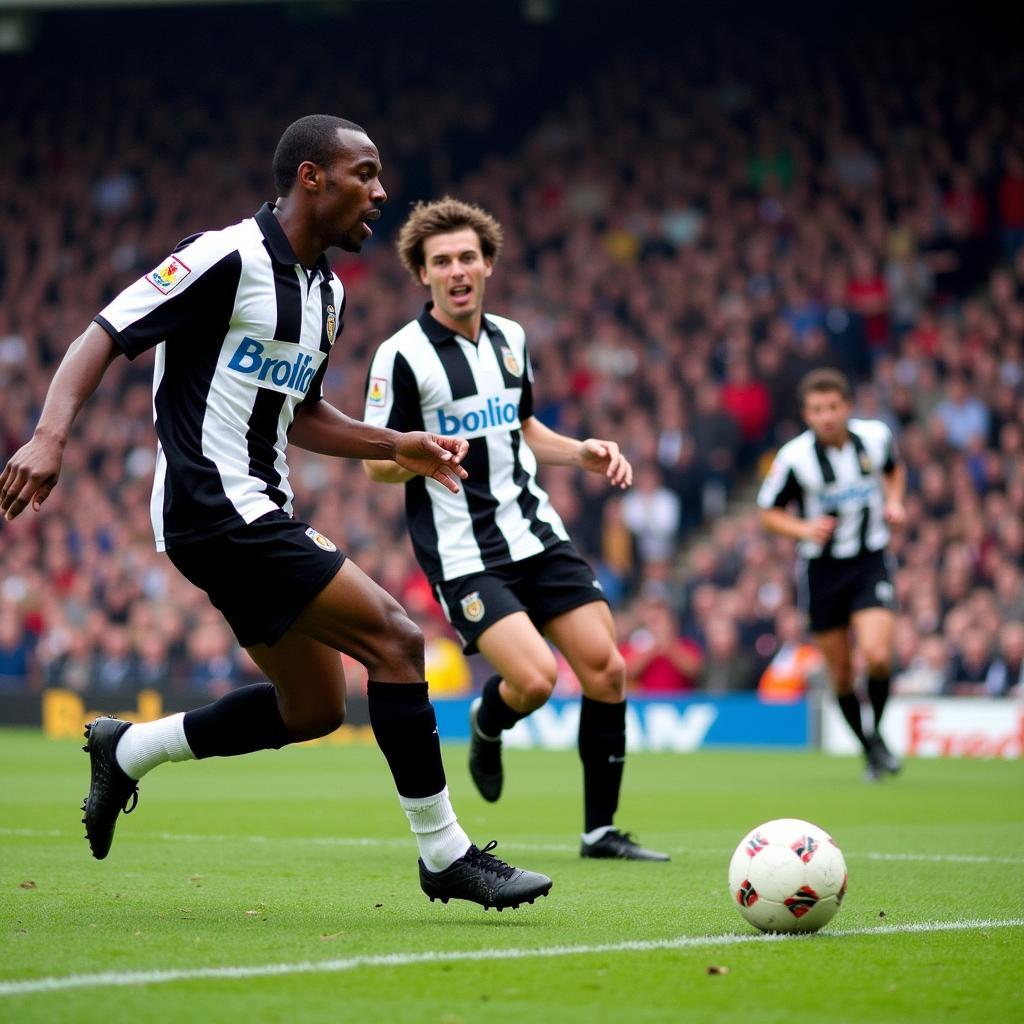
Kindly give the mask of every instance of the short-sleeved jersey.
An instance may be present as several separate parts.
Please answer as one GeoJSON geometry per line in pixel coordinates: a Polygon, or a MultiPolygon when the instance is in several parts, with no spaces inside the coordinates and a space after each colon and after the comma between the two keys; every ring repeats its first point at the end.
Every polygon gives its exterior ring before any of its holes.
{"type": "Polygon", "coordinates": [[[152,399],[158,445],[151,514],[158,550],[214,536],[279,508],[290,512],[292,497],[285,454],[289,428],[300,403],[319,401],[328,357],[342,323],[345,291],[322,256],[311,272],[301,266],[269,203],[253,217],[226,228],[189,237],[160,266],[132,284],[95,317],[130,359],[157,346],[152,399]]]}
{"type": "Polygon", "coordinates": [[[472,342],[434,320],[428,304],[423,313],[379,346],[369,370],[364,419],[369,423],[402,431],[421,430],[468,439],[470,449],[462,464],[469,474],[456,495],[434,480],[416,477],[406,483],[406,516],[416,557],[432,584],[529,558],[568,540],[564,525],[536,480],[537,461],[523,437],[521,426],[533,414],[532,375],[523,328],[504,317],[485,315],[479,340],[472,342]]]}
{"type": "Polygon", "coordinates": [[[779,450],[759,491],[757,502],[761,508],[783,508],[796,502],[803,518],[814,519],[822,515],[835,515],[838,521],[831,539],[825,546],[806,541],[799,542],[798,551],[802,557],[846,559],[882,549],[888,544],[890,533],[884,518],[884,494],[881,484],[881,474],[891,472],[896,465],[892,433],[886,424],[877,420],[850,419],[848,423],[848,439],[841,448],[825,447],[809,429],[791,440],[779,450]]]}

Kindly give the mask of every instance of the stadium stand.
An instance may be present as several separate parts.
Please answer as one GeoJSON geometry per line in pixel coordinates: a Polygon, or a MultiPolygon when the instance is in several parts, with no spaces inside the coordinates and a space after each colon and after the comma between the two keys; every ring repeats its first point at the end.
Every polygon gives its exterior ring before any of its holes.
{"type": "MultiPolygon", "coordinates": [[[[205,30],[184,32],[170,14],[122,17],[117,55],[44,32],[31,54],[3,59],[0,187],[0,458],[6,459],[29,434],[57,360],[95,312],[122,286],[157,263],[182,236],[250,215],[271,194],[265,155],[293,116],[322,108],[364,123],[382,150],[392,231],[411,201],[448,191],[486,206],[505,224],[507,244],[488,306],[525,324],[537,375],[538,416],[558,430],[620,439],[637,472],[637,487],[624,497],[564,469],[543,477],[572,534],[599,571],[630,652],[677,644],[691,657],[684,672],[636,672],[680,687],[754,691],[783,644],[798,643],[790,621],[781,641],[775,625],[793,603],[790,542],[762,535],[742,500],[773,449],[800,430],[795,384],[809,368],[836,364],[858,382],[857,413],[890,422],[909,470],[909,528],[899,536],[897,686],[907,692],[1004,694],[1021,688],[1024,611],[1024,127],[1016,113],[1024,77],[1019,61],[981,62],[980,48],[947,62],[953,28],[941,21],[912,35],[865,29],[844,42],[744,25],[648,46],[643,58],[566,45],[558,27],[508,24],[498,63],[457,61],[472,41],[456,33],[430,51],[419,45],[416,19],[337,60],[338,38],[272,11],[241,25],[196,12],[205,30]],[[174,58],[158,44],[163,31],[182,34],[174,58]],[[431,74],[446,58],[458,66],[457,80],[431,74]]],[[[60,483],[41,513],[0,525],[0,690],[18,691],[56,684],[84,692],[156,686],[174,694],[217,695],[256,672],[206,601],[153,548],[147,507],[155,444],[150,418],[150,360],[117,363],[79,421],[60,483]]],[[[404,535],[402,489],[371,484],[358,464],[294,455],[295,506],[441,637],[444,627],[404,535]]],[[[350,290],[345,329],[324,388],[341,409],[358,416],[369,353],[424,301],[400,269],[385,229],[360,258],[339,257],[335,268],[350,290]]],[[[112,19],[67,16],[86,38],[112,30],[112,19]]]]}

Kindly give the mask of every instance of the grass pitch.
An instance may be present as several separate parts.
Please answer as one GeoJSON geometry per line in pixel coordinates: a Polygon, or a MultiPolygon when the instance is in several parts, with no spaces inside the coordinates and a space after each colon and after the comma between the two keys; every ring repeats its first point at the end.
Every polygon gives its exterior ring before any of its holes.
{"type": "Polygon", "coordinates": [[[673,853],[668,865],[580,861],[577,850],[581,799],[579,763],[572,753],[508,751],[506,793],[498,805],[485,805],[467,781],[464,746],[445,750],[454,805],[475,842],[499,839],[497,854],[554,877],[552,894],[534,906],[500,914],[467,904],[430,904],[418,889],[415,850],[381,756],[372,747],[303,747],[233,759],[163,766],[142,781],[138,811],[121,819],[110,857],[101,863],[90,858],[77,811],[88,784],[88,762],[77,745],[10,728],[0,732],[0,1021],[200,1021],[534,1022],[793,1021],[983,1021],[1008,1018],[1024,997],[1024,763],[918,760],[898,779],[874,787],[861,782],[859,763],[810,753],[631,754],[618,821],[647,844],[673,853]],[[815,937],[794,939],[760,938],[731,906],[725,881],[729,855],[747,830],[766,819],[804,817],[827,827],[844,851],[850,872],[850,894],[836,919],[815,937]]]}

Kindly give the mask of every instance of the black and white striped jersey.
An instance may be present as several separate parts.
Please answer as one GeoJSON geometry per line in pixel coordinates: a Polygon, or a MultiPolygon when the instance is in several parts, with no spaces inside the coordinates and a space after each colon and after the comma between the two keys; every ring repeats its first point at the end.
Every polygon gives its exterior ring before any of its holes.
{"type": "Polygon", "coordinates": [[[456,495],[434,480],[416,477],[406,483],[406,516],[416,557],[432,584],[529,558],[569,539],[565,527],[536,478],[537,460],[523,438],[521,424],[533,415],[532,376],[524,331],[518,323],[498,316],[485,316],[480,337],[475,343],[452,332],[431,316],[429,302],[422,314],[380,345],[369,369],[364,420],[369,423],[402,431],[421,430],[468,439],[470,449],[462,464],[469,474],[456,495]]]}
{"type": "Polygon", "coordinates": [[[884,494],[881,483],[882,474],[891,472],[896,466],[892,433],[886,424],[877,420],[850,419],[848,423],[848,440],[841,448],[825,447],[809,429],[791,440],[779,450],[759,491],[757,502],[761,508],[784,508],[795,501],[803,518],[814,519],[822,515],[835,515],[838,521],[830,542],[823,546],[807,541],[799,541],[798,552],[804,558],[851,558],[866,552],[880,551],[889,543],[890,531],[884,520],[884,494]]]}
{"type": "Polygon", "coordinates": [[[95,317],[130,359],[156,345],[153,402],[158,446],[151,512],[158,550],[207,538],[278,509],[290,512],[292,497],[285,454],[289,428],[299,404],[320,400],[328,356],[342,323],[345,291],[322,256],[311,272],[301,266],[268,202],[252,219],[185,239],[165,262],[130,286],[95,317]]]}

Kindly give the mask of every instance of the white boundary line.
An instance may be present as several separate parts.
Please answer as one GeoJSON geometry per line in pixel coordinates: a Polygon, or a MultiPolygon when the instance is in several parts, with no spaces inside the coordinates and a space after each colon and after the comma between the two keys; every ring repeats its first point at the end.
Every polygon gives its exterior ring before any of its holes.
{"type": "MultiPolygon", "coordinates": [[[[352,837],[323,837],[239,835],[178,833],[161,832],[125,833],[121,841],[214,842],[227,842],[261,844],[280,843],[302,843],[310,846],[384,848],[407,848],[412,840],[405,838],[352,837]]],[[[1024,857],[959,854],[875,852],[851,851],[844,849],[844,856],[854,860],[861,858],[878,861],[1023,865],[1024,857]]],[[[576,853],[579,847],[565,844],[533,843],[501,841],[502,848],[533,852],[576,853]]],[[[0,828],[0,837],[47,838],[70,838],[75,834],[68,831],[0,828]]],[[[723,848],[680,848],[670,848],[673,854],[729,856],[733,851],[723,848]]]]}
{"type": "MultiPolygon", "coordinates": [[[[102,986],[127,987],[200,980],[235,980],[303,974],[337,973],[362,968],[411,966],[421,964],[562,957],[771,943],[783,941],[810,940],[812,935],[756,935],[682,936],[678,938],[575,946],[564,945],[533,948],[510,948],[368,955],[326,960],[256,965],[94,973],[0,982],[0,998],[102,986]]],[[[1024,927],[1024,918],[922,922],[903,925],[848,929],[821,933],[824,937],[843,938],[901,934],[920,934],[1024,927]]]]}

